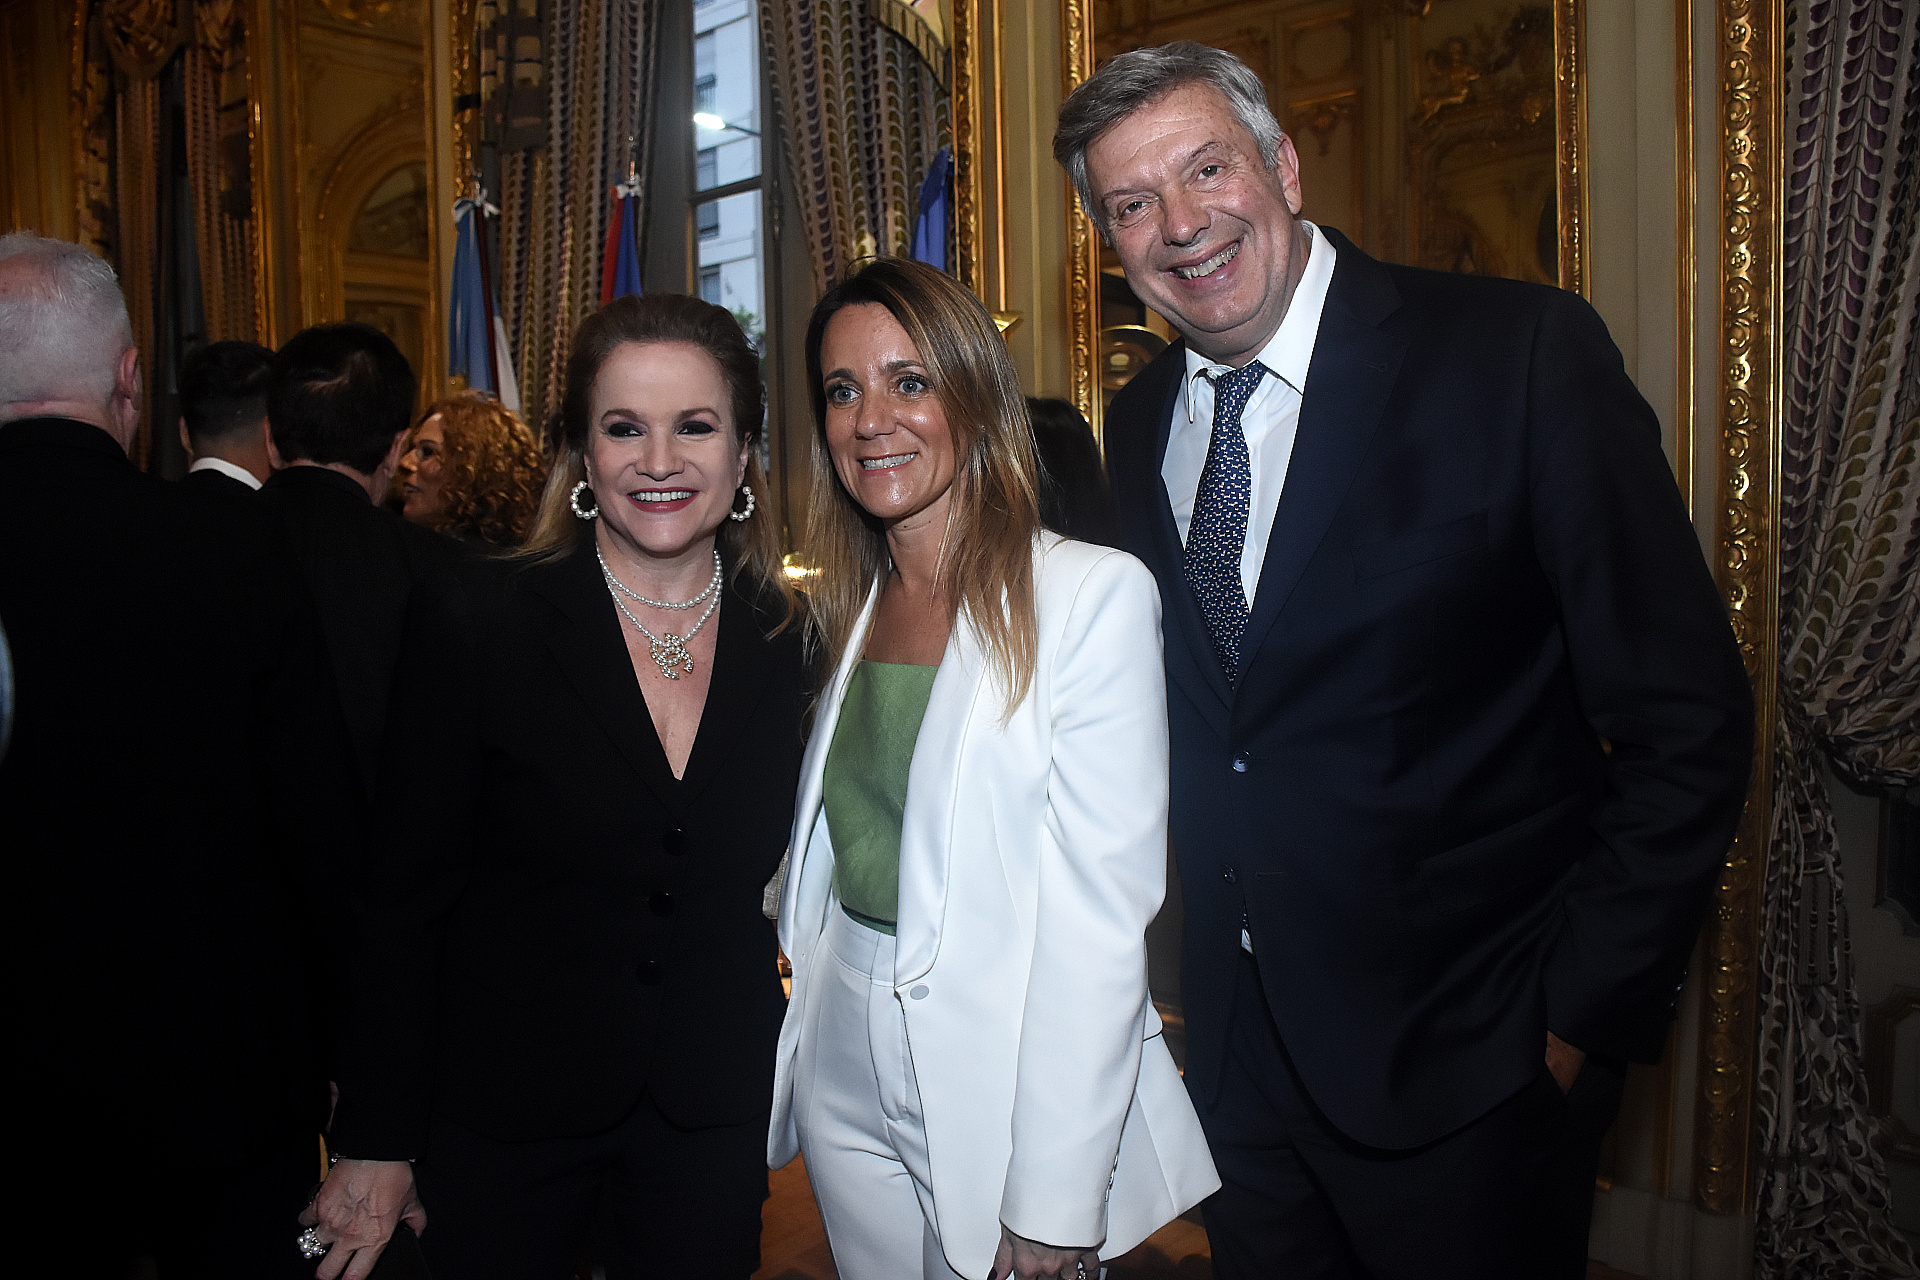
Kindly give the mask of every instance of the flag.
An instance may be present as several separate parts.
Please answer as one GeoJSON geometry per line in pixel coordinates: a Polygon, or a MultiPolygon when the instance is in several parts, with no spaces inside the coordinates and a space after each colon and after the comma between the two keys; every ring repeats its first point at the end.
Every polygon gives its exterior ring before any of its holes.
{"type": "Polygon", "coordinates": [[[912,258],[943,271],[947,269],[947,257],[950,238],[949,212],[951,200],[952,161],[949,149],[942,147],[936,154],[919,191],[918,210],[910,253],[912,258]]]}
{"type": "Polygon", "coordinates": [[[470,388],[491,393],[497,390],[493,373],[492,348],[492,311],[482,270],[480,254],[480,205],[472,199],[463,199],[455,203],[456,240],[449,311],[449,374],[463,377],[470,388]]]}
{"type": "Polygon", "coordinates": [[[456,240],[449,317],[449,374],[465,377],[469,388],[495,395],[505,407],[517,414],[520,410],[518,388],[507,335],[493,293],[482,218],[499,210],[487,203],[484,190],[474,199],[463,199],[455,203],[456,240]]]}
{"type": "Polygon", "coordinates": [[[608,232],[603,255],[601,305],[606,305],[618,297],[642,294],[637,244],[639,209],[637,186],[630,178],[629,182],[611,187],[612,206],[608,220],[608,232]]]}

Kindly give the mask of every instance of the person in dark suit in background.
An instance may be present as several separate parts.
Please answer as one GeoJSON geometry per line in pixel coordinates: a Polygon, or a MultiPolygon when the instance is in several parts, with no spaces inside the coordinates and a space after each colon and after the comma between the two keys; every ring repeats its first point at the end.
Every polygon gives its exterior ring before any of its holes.
{"type": "Polygon", "coordinates": [[[1041,469],[1039,504],[1041,520],[1045,526],[1070,538],[1109,546],[1117,545],[1117,523],[1112,496],[1099,446],[1087,421],[1073,405],[1062,399],[1027,397],[1026,401],[1041,469]]]}
{"type": "Polygon", "coordinates": [[[358,819],[333,793],[347,768],[344,742],[299,590],[258,542],[234,539],[211,505],[136,469],[126,451],[138,432],[143,387],[126,311],[112,268],[79,246],[17,232],[0,238],[0,601],[17,680],[18,716],[0,774],[0,844],[6,848],[10,913],[7,1004],[16,1078],[12,1144],[23,1165],[9,1208],[50,1272],[124,1280],[132,1256],[155,1254],[161,1276],[257,1278],[300,1274],[292,1224],[314,1176],[327,1093],[316,1055],[305,888],[320,878],[358,819]]]}
{"type": "Polygon", "coordinates": [[[775,1040],[785,1007],[763,895],[786,845],[802,749],[808,681],[773,522],[755,507],[768,490],[753,450],[765,416],[758,357],[727,310],[665,294],[623,297],[586,319],[575,336],[560,421],[561,445],[526,554],[493,572],[463,575],[413,615],[389,738],[389,786],[378,805],[369,874],[356,885],[350,990],[331,1143],[341,1158],[307,1218],[327,1254],[318,1275],[361,1280],[404,1218],[437,1275],[462,1280],[564,1280],[596,1245],[609,1277],[745,1278],[756,1269],[775,1040]]]}
{"type": "Polygon", "coordinates": [[[202,348],[184,361],[180,373],[180,439],[192,460],[184,482],[196,489],[234,494],[256,492],[272,472],[266,400],[272,352],[256,343],[223,340],[202,348]]]}
{"type": "Polygon", "coordinates": [[[376,505],[387,493],[409,430],[416,385],[412,369],[389,337],[369,325],[349,322],[310,327],[291,338],[274,356],[266,394],[274,471],[261,496],[279,518],[317,610],[366,799],[376,791],[379,752],[407,608],[420,592],[471,558],[458,542],[408,523],[376,505]]]}
{"type": "Polygon", "coordinates": [[[1302,217],[1298,164],[1254,74],[1230,54],[1184,42],[1116,56],[1063,104],[1054,149],[1137,292],[1184,336],[1127,385],[1107,415],[1106,442],[1125,547],[1155,570],[1164,601],[1173,774],[1172,829],[1185,891],[1184,1000],[1189,1040],[1187,1071],[1224,1185],[1205,1213],[1221,1277],[1582,1277],[1598,1144],[1618,1104],[1624,1062],[1656,1060],[1714,877],[1743,807],[1754,706],[1730,628],[1660,446],[1659,426],[1591,306],[1560,289],[1383,264],[1302,217]]]}

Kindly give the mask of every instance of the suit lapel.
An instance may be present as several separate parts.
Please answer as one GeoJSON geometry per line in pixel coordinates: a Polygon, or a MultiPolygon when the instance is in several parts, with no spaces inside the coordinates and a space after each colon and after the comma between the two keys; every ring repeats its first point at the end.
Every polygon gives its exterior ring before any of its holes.
{"type": "Polygon", "coordinates": [[[824,769],[851,676],[860,659],[877,600],[879,586],[876,581],[851,632],[845,652],[819,704],[818,712],[802,761],[794,823],[790,835],[786,876],[782,890],[781,945],[790,957],[804,956],[824,916],[831,887],[831,859],[813,858],[813,836],[822,806],[824,769]]]}
{"type": "Polygon", "coordinates": [[[528,569],[533,589],[553,606],[543,637],[546,647],[595,721],[668,812],[681,813],[682,795],[661,746],[620,630],[621,621],[584,539],[579,549],[560,564],[528,569]]]}
{"type": "Polygon", "coordinates": [[[957,620],[937,673],[915,745],[903,815],[897,917],[895,982],[904,983],[926,974],[937,957],[953,848],[952,835],[961,782],[965,743],[987,682],[987,658],[965,616],[957,620]]]}
{"type": "Polygon", "coordinates": [[[722,772],[722,766],[744,727],[750,722],[771,671],[760,644],[760,621],[752,601],[742,593],[738,578],[724,588],[712,675],[696,737],[679,788],[683,801],[690,805],[712,779],[722,772]]]}
{"type": "Polygon", "coordinates": [[[1199,605],[1184,575],[1184,550],[1161,471],[1170,434],[1172,414],[1179,409],[1185,366],[1185,343],[1176,341],[1141,378],[1164,379],[1164,386],[1149,382],[1142,389],[1153,412],[1151,446],[1136,466],[1132,492],[1126,496],[1137,511],[1145,512],[1142,556],[1161,583],[1166,631],[1173,633],[1185,660],[1169,649],[1168,673],[1223,738],[1227,732],[1231,694],[1199,605]]]}
{"type": "MultiPolygon", "coordinates": [[[[925,974],[937,956],[952,853],[952,836],[966,740],[987,681],[987,658],[965,621],[956,623],[941,662],[914,747],[903,817],[895,978],[900,983],[925,974]]],[[[814,856],[825,765],[851,676],[860,658],[877,598],[877,584],[849,638],[848,646],[826,694],[803,762],[780,918],[802,936],[824,919],[831,890],[831,859],[814,856]]],[[[782,936],[789,955],[811,947],[812,937],[782,936]]]]}
{"type": "Polygon", "coordinates": [[[1394,385],[1407,342],[1400,334],[1387,331],[1381,323],[1400,305],[1397,292],[1379,264],[1362,253],[1337,232],[1321,229],[1336,250],[1335,270],[1321,318],[1286,479],[1270,532],[1250,617],[1241,644],[1241,678],[1280,614],[1344,498],[1372,440],[1394,385]]]}

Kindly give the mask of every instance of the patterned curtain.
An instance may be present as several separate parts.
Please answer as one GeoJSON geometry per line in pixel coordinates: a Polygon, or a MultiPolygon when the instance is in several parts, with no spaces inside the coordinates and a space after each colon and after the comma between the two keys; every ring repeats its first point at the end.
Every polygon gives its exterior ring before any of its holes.
{"type": "Polygon", "coordinates": [[[184,73],[187,159],[208,341],[257,340],[259,315],[256,300],[255,236],[252,217],[245,25],[240,0],[202,0],[196,5],[194,36],[186,48],[184,73]]]}
{"type": "MultiPolygon", "coordinates": [[[[103,172],[83,167],[81,227],[96,239],[108,240],[127,302],[132,328],[150,393],[155,379],[155,306],[160,267],[157,237],[160,192],[161,96],[157,78],[178,49],[191,25],[188,0],[97,0],[86,27],[85,66],[78,69],[81,116],[108,136],[87,153],[102,152],[109,158],[103,172]]],[[[151,418],[153,395],[149,394],[130,454],[139,465],[147,465],[152,444],[151,418]]]]}
{"type": "MultiPolygon", "coordinates": [[[[610,186],[626,177],[630,160],[636,165],[644,198],[652,114],[658,0],[554,0],[546,5],[537,63],[523,33],[510,42],[511,68],[500,83],[524,88],[545,82],[545,134],[514,117],[514,103],[526,99],[522,91],[495,108],[488,127],[499,127],[501,198],[499,300],[520,384],[523,415],[540,430],[559,410],[567,352],[576,325],[598,307],[610,186]]],[[[527,0],[512,0],[515,9],[532,8],[527,0]]]]}
{"type": "Polygon", "coordinates": [[[910,7],[890,0],[788,0],[778,20],[768,24],[775,84],[816,290],[823,293],[863,259],[882,254],[906,254],[910,248],[920,186],[939,148],[952,145],[947,52],[910,7]]]}
{"type": "Polygon", "coordinates": [[[1846,905],[1831,804],[1819,772],[1822,758],[1858,784],[1889,788],[1920,782],[1920,595],[1912,587],[1920,559],[1920,358],[1915,329],[1920,282],[1920,190],[1914,167],[1920,140],[1920,6],[1896,0],[1832,0],[1789,10],[1799,61],[1791,75],[1785,299],[1786,400],[1781,481],[1781,664],[1778,677],[1773,840],[1767,869],[1761,960],[1761,1065],[1756,1097],[1762,1155],[1755,1275],[1806,1280],[1920,1276],[1909,1247],[1891,1226],[1885,1166],[1872,1141],[1846,905]]]}
{"type": "MultiPolygon", "coordinates": [[[[161,295],[162,248],[159,243],[163,114],[160,76],[183,46],[187,157],[201,288],[210,339],[256,337],[257,317],[250,187],[243,4],[231,0],[92,0],[73,61],[78,240],[116,264],[147,383],[149,417],[163,384],[157,362],[157,311],[174,301],[161,295]]],[[[142,467],[152,460],[153,434],[144,421],[131,454],[142,467]]]]}

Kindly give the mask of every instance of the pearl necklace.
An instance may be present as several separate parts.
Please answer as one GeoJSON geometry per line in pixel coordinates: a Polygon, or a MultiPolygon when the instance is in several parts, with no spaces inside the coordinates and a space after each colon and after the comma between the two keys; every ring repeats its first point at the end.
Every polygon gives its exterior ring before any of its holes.
{"type": "Polygon", "coordinates": [[[717,548],[714,553],[714,574],[707,587],[699,594],[685,602],[658,602],[635,592],[616,578],[596,544],[595,552],[611,595],[620,612],[649,643],[651,655],[666,679],[679,679],[683,673],[690,673],[696,668],[688,644],[712,615],[720,600],[718,589],[722,582],[722,564],[717,548]],[[697,622],[683,634],[676,635],[668,631],[655,636],[628,608],[622,595],[651,606],[673,610],[689,609],[702,600],[710,597],[707,607],[697,622]]]}
{"type": "MultiPolygon", "coordinates": [[[[634,591],[618,580],[611,572],[602,557],[600,563],[609,586],[636,602],[664,610],[678,611],[692,609],[721,586],[723,579],[721,556],[716,549],[714,553],[714,572],[708,584],[700,593],[684,602],[671,602],[655,600],[634,591]]],[[[600,551],[596,545],[597,556],[600,551]]]]}

